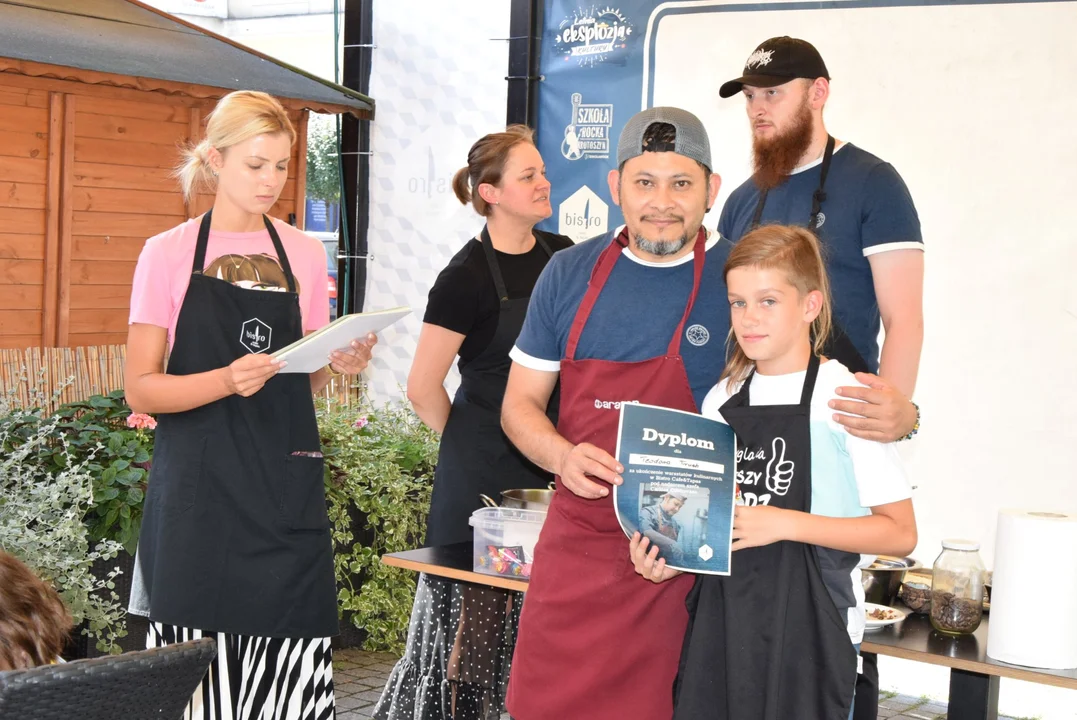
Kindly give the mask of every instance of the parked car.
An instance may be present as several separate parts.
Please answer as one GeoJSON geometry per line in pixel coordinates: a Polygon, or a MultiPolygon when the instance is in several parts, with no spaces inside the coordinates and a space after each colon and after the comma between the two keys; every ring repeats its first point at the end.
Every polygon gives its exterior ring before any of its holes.
{"type": "Polygon", "coordinates": [[[334,320],[337,316],[338,274],[339,237],[337,232],[309,232],[307,233],[319,239],[322,243],[326,251],[329,282],[330,320],[334,320]]]}

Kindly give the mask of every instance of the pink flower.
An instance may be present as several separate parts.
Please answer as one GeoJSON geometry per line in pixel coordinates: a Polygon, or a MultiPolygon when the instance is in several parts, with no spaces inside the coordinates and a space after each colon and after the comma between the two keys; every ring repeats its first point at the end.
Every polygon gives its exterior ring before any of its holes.
{"type": "Polygon", "coordinates": [[[367,416],[361,416],[354,422],[354,427],[361,430],[369,423],[367,416]]]}
{"type": "Polygon", "coordinates": [[[131,428],[142,429],[155,429],[157,425],[156,421],[152,416],[141,413],[133,413],[127,417],[126,422],[127,426],[131,428]]]}

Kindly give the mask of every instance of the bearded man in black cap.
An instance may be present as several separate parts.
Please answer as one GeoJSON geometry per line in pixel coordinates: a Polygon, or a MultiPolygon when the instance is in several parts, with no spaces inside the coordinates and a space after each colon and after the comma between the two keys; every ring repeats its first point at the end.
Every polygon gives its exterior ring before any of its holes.
{"type": "MultiPolygon", "coordinates": [[[[832,138],[824,125],[823,111],[830,94],[830,75],[817,49],[805,40],[779,36],[765,41],[747,58],[742,76],[721,85],[720,94],[724,99],[742,92],[752,132],[753,176],[733,192],[723,208],[718,226],[720,234],[735,242],[755,226],[772,223],[805,225],[820,238],[830,280],[834,306],[834,330],[824,354],[859,372],[858,379],[869,387],[860,390],[842,389],[852,400],[833,404],[834,409],[870,416],[877,409],[855,401],[879,402],[888,395],[912,396],[918,371],[923,335],[923,242],[919,220],[910,193],[897,171],[889,164],[853,144],[832,138]],[[881,350],[878,340],[880,325],[886,330],[881,350]]],[[[863,673],[858,678],[854,720],[877,717],[878,675],[875,655],[864,653],[863,673]]],[[[863,432],[862,419],[839,414],[835,419],[856,435],[872,440],[889,441],[873,432],[863,432]]],[[[903,406],[911,437],[919,425],[919,408],[908,402],[903,406]]],[[[864,618],[848,618],[850,633],[863,628],[864,618]]],[[[860,565],[871,564],[867,556],[860,565]]]]}

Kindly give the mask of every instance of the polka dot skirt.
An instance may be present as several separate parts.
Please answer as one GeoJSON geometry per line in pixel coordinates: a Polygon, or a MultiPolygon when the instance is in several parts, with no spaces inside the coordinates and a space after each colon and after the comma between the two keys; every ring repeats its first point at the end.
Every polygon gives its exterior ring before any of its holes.
{"type": "Polygon", "coordinates": [[[420,576],[409,627],[406,652],[391,673],[383,693],[373,712],[374,720],[498,720],[502,715],[523,594],[424,575],[420,576]]]}

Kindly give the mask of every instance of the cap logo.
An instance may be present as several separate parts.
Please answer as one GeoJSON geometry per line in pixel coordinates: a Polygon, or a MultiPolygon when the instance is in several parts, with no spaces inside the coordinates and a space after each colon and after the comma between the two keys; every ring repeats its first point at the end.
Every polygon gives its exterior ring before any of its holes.
{"type": "Polygon", "coordinates": [[[651,137],[645,137],[642,142],[642,150],[645,152],[676,152],[676,140],[674,135],[673,141],[664,141],[660,139],[651,137]]]}
{"type": "Polygon", "coordinates": [[[745,72],[756,67],[768,65],[771,61],[774,51],[758,49],[750,55],[745,64],[745,72]]]}

